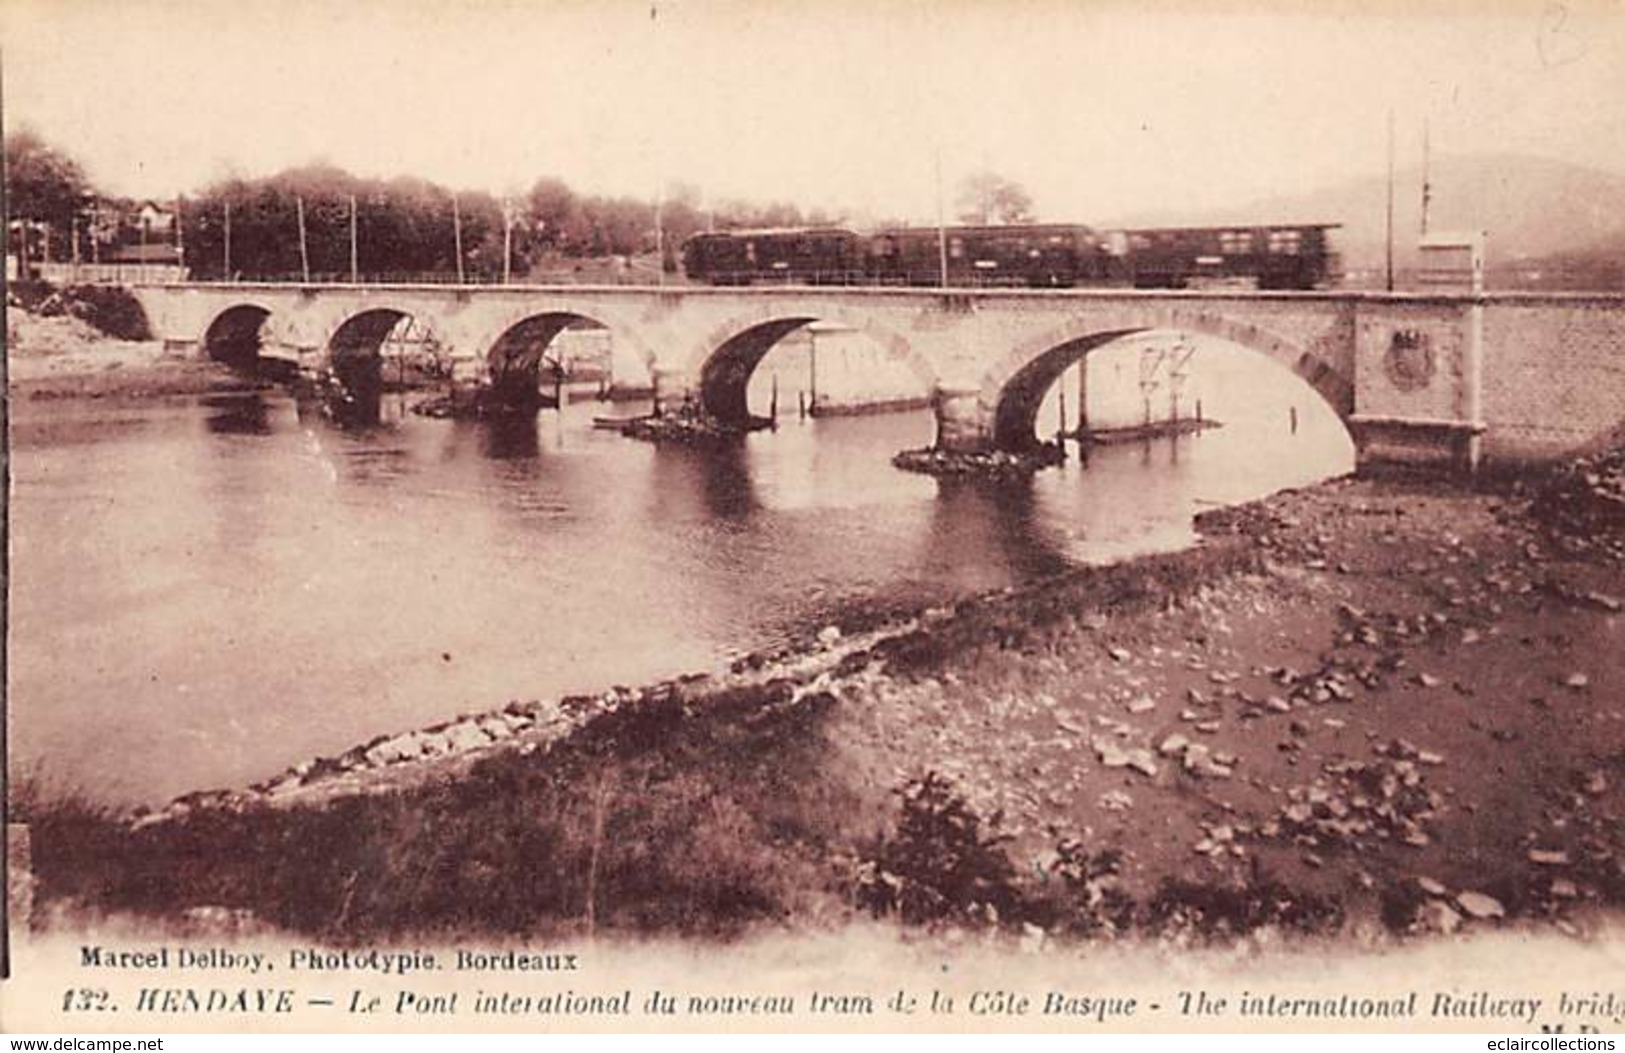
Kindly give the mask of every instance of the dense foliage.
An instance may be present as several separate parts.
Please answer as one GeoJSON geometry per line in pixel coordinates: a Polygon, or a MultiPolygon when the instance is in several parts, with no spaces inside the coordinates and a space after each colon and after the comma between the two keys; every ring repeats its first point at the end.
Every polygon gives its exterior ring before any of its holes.
{"type": "MultiPolygon", "coordinates": [[[[681,243],[697,231],[839,225],[843,218],[781,202],[763,205],[737,200],[705,201],[698,187],[675,182],[655,200],[579,193],[557,177],[539,177],[527,192],[502,200],[485,191],[457,191],[420,178],[364,178],[320,162],[261,177],[224,179],[191,194],[153,203],[160,210],[179,213],[184,260],[195,278],[290,279],[308,272],[314,279],[347,279],[353,270],[364,280],[448,279],[461,273],[470,282],[501,277],[506,262],[517,277],[557,266],[561,260],[659,255],[664,270],[678,270],[681,243]]],[[[69,259],[75,237],[83,260],[101,251],[148,240],[136,213],[143,203],[106,194],[92,186],[76,160],[24,129],[5,137],[8,220],[27,220],[33,233],[26,248],[29,258],[69,259]]],[[[1031,199],[1021,187],[990,172],[966,179],[959,201],[968,221],[1009,223],[1030,220],[1031,199]]]]}

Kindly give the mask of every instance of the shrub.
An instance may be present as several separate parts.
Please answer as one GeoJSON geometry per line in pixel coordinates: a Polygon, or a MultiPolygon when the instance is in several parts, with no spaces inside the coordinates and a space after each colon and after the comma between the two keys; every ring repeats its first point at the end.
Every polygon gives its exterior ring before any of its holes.
{"type": "Polygon", "coordinates": [[[1191,934],[1208,939],[1223,939],[1243,936],[1263,928],[1279,928],[1307,932],[1323,932],[1336,928],[1343,921],[1343,910],[1339,902],[1312,892],[1298,890],[1257,870],[1242,884],[1214,884],[1177,878],[1166,879],[1146,907],[1148,927],[1173,935],[1191,934]]]}
{"type": "Polygon", "coordinates": [[[1025,910],[1024,896],[1015,881],[1015,869],[1003,847],[1006,836],[985,833],[983,821],[944,777],[932,772],[908,781],[900,788],[901,814],[895,834],[879,840],[859,864],[856,894],[858,904],[878,916],[894,914],[907,924],[926,924],[954,920],[991,925],[1018,920],[1025,910]]]}
{"type": "Polygon", "coordinates": [[[1124,854],[1114,848],[1091,853],[1080,840],[1068,838],[1058,843],[1056,858],[1049,866],[1049,875],[1059,881],[1059,890],[1049,898],[1052,914],[1047,927],[1058,934],[1075,937],[1114,937],[1127,932],[1135,922],[1136,902],[1118,885],[1124,854]]]}
{"type": "Polygon", "coordinates": [[[79,318],[106,335],[123,340],[151,340],[151,332],[144,311],[139,302],[129,290],[119,286],[79,285],[66,287],[39,300],[37,312],[43,316],[66,315],[79,318]]]}

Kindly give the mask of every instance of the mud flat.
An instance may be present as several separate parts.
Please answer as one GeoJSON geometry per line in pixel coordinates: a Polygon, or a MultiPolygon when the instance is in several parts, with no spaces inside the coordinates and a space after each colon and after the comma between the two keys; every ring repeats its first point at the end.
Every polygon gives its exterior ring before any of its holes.
{"type": "Polygon", "coordinates": [[[793,647],[687,678],[563,699],[528,701],[377,739],[241,790],[192,795],[147,816],[113,816],[76,800],[24,799],[19,812],[31,824],[38,924],[130,913],[177,922],[216,916],[340,940],[426,931],[545,935],[600,931],[726,935],[769,926],[825,926],[871,914],[913,925],[992,929],[1039,941],[1137,935],[1228,939],[1278,929],[1387,938],[1526,925],[1583,935],[1625,901],[1625,664],[1620,501],[1625,455],[1614,453],[1535,479],[1476,487],[1352,478],[1201,516],[1202,544],[1184,552],[1077,571],[1034,586],[925,610],[837,620],[793,647]]]}

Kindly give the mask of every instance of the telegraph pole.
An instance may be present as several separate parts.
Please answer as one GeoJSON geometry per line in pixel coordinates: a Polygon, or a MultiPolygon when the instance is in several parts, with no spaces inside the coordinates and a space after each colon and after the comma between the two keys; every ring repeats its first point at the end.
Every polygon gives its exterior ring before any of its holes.
{"type": "Polygon", "coordinates": [[[663,204],[664,186],[657,190],[655,206],[655,226],[657,257],[657,284],[663,286],[665,282],[665,266],[663,220],[663,204]]]}
{"type": "Polygon", "coordinates": [[[302,274],[304,283],[308,285],[311,279],[305,220],[305,213],[302,196],[296,196],[296,203],[302,274]]]}
{"type": "Polygon", "coordinates": [[[1394,289],[1394,245],[1393,241],[1395,165],[1394,150],[1394,112],[1391,107],[1388,113],[1386,217],[1385,232],[1385,265],[1386,289],[1391,293],[1394,289]]]}
{"type": "Polygon", "coordinates": [[[936,155],[936,164],[935,168],[938,230],[939,266],[940,285],[944,288],[948,288],[948,257],[943,198],[941,152],[939,145],[936,155]]]}
{"type": "Polygon", "coordinates": [[[223,256],[224,280],[231,281],[232,277],[231,244],[231,204],[228,198],[224,203],[224,217],[223,256]]]}
{"type": "Polygon", "coordinates": [[[1421,214],[1420,231],[1423,236],[1427,236],[1429,224],[1429,212],[1431,200],[1429,128],[1427,117],[1424,118],[1422,150],[1423,148],[1421,203],[1421,214]]]}
{"type": "Polygon", "coordinates": [[[512,233],[513,205],[511,199],[505,198],[503,203],[504,236],[503,259],[503,284],[507,286],[511,282],[512,259],[512,233]]]}
{"type": "Polygon", "coordinates": [[[452,198],[453,209],[457,280],[459,285],[465,284],[462,238],[459,201],[455,193],[452,198]]]}
{"type": "Polygon", "coordinates": [[[352,284],[359,284],[357,222],[357,199],[355,195],[350,194],[350,276],[352,284]]]}

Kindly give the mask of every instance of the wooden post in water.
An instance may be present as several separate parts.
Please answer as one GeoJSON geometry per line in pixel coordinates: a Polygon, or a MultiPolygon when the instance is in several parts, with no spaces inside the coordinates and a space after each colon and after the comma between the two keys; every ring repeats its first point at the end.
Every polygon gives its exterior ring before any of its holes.
{"type": "Polygon", "coordinates": [[[771,380],[770,417],[776,426],[778,415],[779,383],[776,370],[772,375],[771,380]]]}
{"type": "Polygon", "coordinates": [[[1064,385],[1059,385],[1057,389],[1058,397],[1058,419],[1057,442],[1061,443],[1066,438],[1067,429],[1066,399],[1064,385]]]}
{"type": "Polygon", "coordinates": [[[1296,435],[1298,430],[1298,413],[1295,405],[1289,409],[1290,434],[1296,435]]]}
{"type": "Polygon", "coordinates": [[[817,417],[817,352],[816,335],[809,333],[809,406],[808,413],[812,416],[817,417]]]}
{"type": "Polygon", "coordinates": [[[1088,409],[1088,359],[1086,355],[1078,361],[1077,403],[1077,433],[1080,439],[1085,437],[1089,426],[1088,409]]]}

